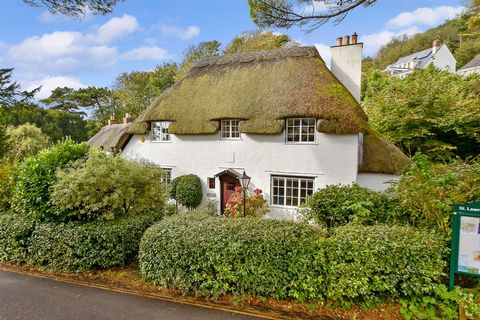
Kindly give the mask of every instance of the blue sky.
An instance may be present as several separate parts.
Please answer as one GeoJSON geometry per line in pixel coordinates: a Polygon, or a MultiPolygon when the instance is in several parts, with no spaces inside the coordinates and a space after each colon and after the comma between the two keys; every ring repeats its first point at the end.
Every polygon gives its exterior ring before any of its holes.
{"type": "MultiPolygon", "coordinates": [[[[38,99],[47,96],[52,89],[58,86],[68,86],[76,88],[89,85],[110,86],[121,72],[137,70],[151,70],[158,64],[169,61],[180,61],[185,48],[200,41],[219,40],[225,45],[241,32],[257,29],[250,19],[247,0],[180,0],[170,1],[148,0],[127,0],[116,7],[113,13],[105,16],[88,16],[80,21],[57,15],[53,16],[44,8],[30,7],[20,0],[2,0],[0,15],[0,67],[15,67],[14,77],[26,88],[44,85],[38,99]]],[[[420,32],[442,23],[445,19],[452,18],[462,10],[463,0],[379,0],[375,7],[355,9],[339,26],[328,24],[308,34],[298,28],[274,31],[286,33],[293,39],[305,45],[316,45],[325,60],[329,61],[329,46],[335,44],[336,37],[357,32],[364,45],[364,55],[374,55],[380,46],[396,35],[420,32]]]]}

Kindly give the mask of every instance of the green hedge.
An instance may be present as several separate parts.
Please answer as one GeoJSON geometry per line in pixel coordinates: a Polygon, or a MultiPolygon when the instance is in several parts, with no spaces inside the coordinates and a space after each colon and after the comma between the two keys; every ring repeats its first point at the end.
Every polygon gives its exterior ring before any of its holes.
{"type": "Polygon", "coordinates": [[[346,226],[338,229],[334,235],[329,237],[313,226],[294,222],[252,219],[228,219],[195,214],[171,217],[149,228],[145,233],[140,246],[140,265],[142,276],[149,282],[204,296],[217,297],[222,294],[268,296],[276,298],[292,298],[302,301],[312,301],[327,300],[343,306],[358,302],[376,302],[381,298],[406,297],[431,292],[443,274],[445,267],[446,241],[437,234],[408,227],[391,227],[383,225],[369,226],[346,226]]]}
{"type": "Polygon", "coordinates": [[[24,263],[28,258],[28,249],[30,237],[34,230],[35,225],[32,219],[28,219],[23,216],[7,213],[0,213],[0,262],[24,263]]]}
{"type": "Polygon", "coordinates": [[[161,218],[163,214],[158,213],[126,217],[110,221],[99,221],[88,223],[39,223],[35,225],[24,217],[10,215],[0,216],[0,261],[9,261],[15,263],[27,263],[58,271],[84,271],[96,268],[106,268],[116,266],[121,266],[130,262],[137,256],[139,243],[144,232],[148,227],[161,218]]]}
{"type": "Polygon", "coordinates": [[[284,221],[245,219],[224,219],[198,214],[182,214],[171,217],[147,230],[140,245],[140,259],[141,273],[145,279],[154,283],[179,289],[185,293],[193,291],[199,295],[216,297],[228,293],[236,295],[251,294],[259,296],[271,296],[277,298],[295,297],[299,300],[310,300],[320,295],[323,290],[323,268],[325,264],[322,246],[323,233],[305,224],[295,224],[284,221]]]}
{"type": "Polygon", "coordinates": [[[331,300],[347,306],[358,301],[363,302],[377,302],[394,297],[408,297],[430,293],[437,287],[439,280],[445,272],[448,250],[447,241],[441,234],[426,230],[416,229],[411,227],[379,225],[369,226],[348,225],[336,229],[334,235],[328,239],[328,247],[326,260],[328,261],[328,279],[326,296],[331,300]]]}

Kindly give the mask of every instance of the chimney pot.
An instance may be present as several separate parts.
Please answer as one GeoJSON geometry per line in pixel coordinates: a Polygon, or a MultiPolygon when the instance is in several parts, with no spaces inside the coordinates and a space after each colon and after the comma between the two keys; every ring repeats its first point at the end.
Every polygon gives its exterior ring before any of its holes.
{"type": "Polygon", "coordinates": [[[128,124],[134,121],[134,120],[129,113],[126,113],[124,118],[123,119],[123,124],[128,124]]]}
{"type": "Polygon", "coordinates": [[[356,32],[352,35],[352,44],[357,44],[358,38],[358,36],[356,32]]]}
{"type": "Polygon", "coordinates": [[[440,39],[436,39],[433,41],[432,52],[434,55],[437,52],[441,45],[442,44],[440,39]]]}
{"type": "Polygon", "coordinates": [[[116,124],[116,120],[113,114],[108,121],[108,125],[110,126],[116,124]]]}
{"type": "Polygon", "coordinates": [[[348,35],[347,34],[344,38],[345,45],[349,45],[350,43],[350,36],[348,35]]]}
{"type": "Polygon", "coordinates": [[[338,37],[337,40],[337,46],[342,46],[342,37],[338,37]]]}

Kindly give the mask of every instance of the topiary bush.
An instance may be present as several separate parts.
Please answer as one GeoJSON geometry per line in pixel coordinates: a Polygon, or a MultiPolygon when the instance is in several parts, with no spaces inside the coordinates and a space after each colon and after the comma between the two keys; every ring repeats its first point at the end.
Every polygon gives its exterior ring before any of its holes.
{"type": "Polygon", "coordinates": [[[281,299],[291,298],[301,301],[313,302],[326,300],[336,305],[350,306],[354,303],[374,304],[381,301],[395,298],[416,296],[431,292],[444,274],[446,253],[446,241],[441,235],[408,227],[379,225],[370,226],[350,225],[339,228],[332,236],[327,236],[319,228],[303,223],[254,219],[231,219],[194,214],[184,214],[168,218],[148,229],[143,236],[140,248],[140,268],[143,278],[153,283],[208,297],[217,297],[223,294],[265,296],[281,299]]]}
{"type": "Polygon", "coordinates": [[[350,306],[357,302],[376,303],[394,297],[405,297],[418,296],[433,292],[442,277],[446,268],[448,259],[448,242],[442,234],[427,230],[421,230],[405,226],[390,226],[384,225],[364,226],[351,224],[336,229],[333,236],[327,242],[326,259],[328,263],[328,272],[325,296],[330,300],[335,301],[343,306],[350,306]]]}
{"type": "Polygon", "coordinates": [[[30,243],[30,239],[35,227],[34,221],[23,215],[20,215],[8,213],[0,213],[0,262],[10,262],[18,264],[26,262],[28,258],[28,250],[30,243]]]}
{"type": "Polygon", "coordinates": [[[160,210],[164,207],[166,195],[165,185],[161,182],[162,170],[158,168],[144,165],[140,163],[127,160],[119,156],[108,155],[96,150],[92,150],[85,161],[76,162],[71,167],[57,170],[57,178],[51,189],[51,201],[60,212],[65,212],[64,220],[75,221],[92,221],[98,219],[108,220],[124,215],[141,213],[160,210]]]}
{"type": "Polygon", "coordinates": [[[126,265],[136,258],[141,237],[146,229],[155,222],[163,218],[161,213],[144,215],[130,216],[110,221],[97,221],[89,223],[41,223],[36,226],[29,239],[28,256],[28,263],[58,271],[85,271],[97,268],[106,268],[126,265]]]}
{"type": "Polygon", "coordinates": [[[393,219],[392,210],[393,202],[387,193],[379,192],[363,187],[355,183],[351,185],[330,185],[317,191],[307,199],[303,207],[302,213],[308,218],[319,224],[327,226],[329,228],[344,225],[352,221],[367,225],[376,223],[389,222],[393,219]]]}
{"type": "Polygon", "coordinates": [[[278,298],[294,298],[302,301],[317,299],[325,290],[323,269],[326,265],[323,256],[322,240],[324,235],[317,228],[304,224],[281,221],[250,219],[230,219],[214,217],[210,215],[194,213],[177,215],[170,217],[150,228],[145,233],[140,246],[140,267],[142,275],[146,280],[164,286],[176,288],[184,292],[194,292],[199,295],[217,297],[223,294],[267,296],[278,298]]]}
{"type": "Polygon", "coordinates": [[[71,162],[83,158],[87,155],[89,148],[86,143],[76,144],[72,140],[68,139],[59,143],[48,149],[43,150],[36,155],[28,158],[18,167],[16,178],[16,182],[13,199],[13,207],[17,212],[30,215],[39,221],[63,221],[66,217],[66,212],[56,209],[51,202],[50,194],[52,193],[50,189],[57,179],[56,174],[57,169],[65,167],[71,162]]]}
{"type": "Polygon", "coordinates": [[[189,174],[181,177],[177,184],[176,189],[176,200],[182,205],[186,207],[191,210],[199,206],[201,202],[203,197],[202,186],[201,181],[199,177],[193,174],[189,174]]]}

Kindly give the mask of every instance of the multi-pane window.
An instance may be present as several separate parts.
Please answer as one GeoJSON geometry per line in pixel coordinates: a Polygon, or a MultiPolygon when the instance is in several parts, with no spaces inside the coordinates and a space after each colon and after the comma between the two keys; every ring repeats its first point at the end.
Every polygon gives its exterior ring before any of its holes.
{"type": "Polygon", "coordinates": [[[171,141],[171,137],[168,131],[168,130],[170,123],[169,121],[161,121],[157,122],[152,122],[152,129],[151,127],[152,133],[152,141],[157,142],[166,142],[171,141]]]}
{"type": "Polygon", "coordinates": [[[171,169],[162,168],[161,181],[163,183],[170,184],[171,180],[171,169]]]}
{"type": "Polygon", "coordinates": [[[315,136],[316,118],[289,118],[286,122],[286,142],[300,143],[303,142],[315,142],[315,136]]]}
{"type": "Polygon", "coordinates": [[[272,176],[271,180],[272,192],[272,205],[289,206],[299,206],[304,203],[307,197],[308,196],[313,194],[314,178],[298,177],[290,177],[272,176]]]}
{"type": "Polygon", "coordinates": [[[240,139],[240,135],[239,126],[240,120],[221,120],[221,135],[222,139],[240,139]]]}

